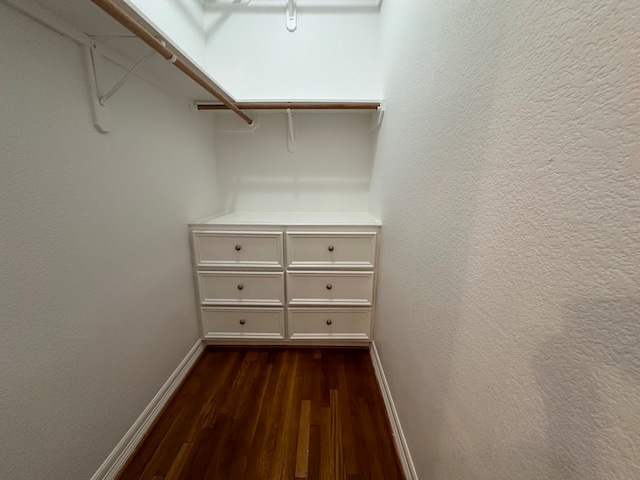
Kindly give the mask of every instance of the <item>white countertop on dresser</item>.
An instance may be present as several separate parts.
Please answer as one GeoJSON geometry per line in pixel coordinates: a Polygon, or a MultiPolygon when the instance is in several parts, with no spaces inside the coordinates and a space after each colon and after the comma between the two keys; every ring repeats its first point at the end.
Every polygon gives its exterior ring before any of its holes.
{"type": "Polygon", "coordinates": [[[289,225],[293,226],[302,225],[336,225],[369,226],[381,226],[381,221],[367,212],[243,212],[241,211],[221,214],[203,219],[189,222],[189,226],[232,225],[289,225]]]}

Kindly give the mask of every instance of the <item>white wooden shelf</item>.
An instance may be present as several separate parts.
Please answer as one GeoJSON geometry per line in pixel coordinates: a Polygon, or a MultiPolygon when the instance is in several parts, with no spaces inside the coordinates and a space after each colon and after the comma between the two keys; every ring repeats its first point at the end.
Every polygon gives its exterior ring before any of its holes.
{"type": "Polygon", "coordinates": [[[328,225],[381,226],[381,220],[366,212],[259,212],[239,211],[221,214],[190,222],[189,226],[234,225],[288,225],[293,226],[328,225]]]}

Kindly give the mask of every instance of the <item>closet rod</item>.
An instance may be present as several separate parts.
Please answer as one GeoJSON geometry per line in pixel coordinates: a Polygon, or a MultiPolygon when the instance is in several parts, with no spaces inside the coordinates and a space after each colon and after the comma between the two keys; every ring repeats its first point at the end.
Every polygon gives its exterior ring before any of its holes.
{"type": "Polygon", "coordinates": [[[219,100],[227,108],[233,111],[251,125],[254,121],[235,105],[235,100],[228,95],[217,85],[211,80],[206,78],[188,65],[174,54],[166,45],[151,34],[146,29],[111,0],[90,0],[99,7],[155,50],[198,84],[219,100]]]}
{"type": "MultiPolygon", "coordinates": [[[[380,102],[236,102],[236,105],[240,108],[248,110],[264,110],[299,109],[310,110],[377,110],[380,106],[380,102]]],[[[227,110],[226,106],[222,104],[198,103],[197,110],[227,110]]]]}

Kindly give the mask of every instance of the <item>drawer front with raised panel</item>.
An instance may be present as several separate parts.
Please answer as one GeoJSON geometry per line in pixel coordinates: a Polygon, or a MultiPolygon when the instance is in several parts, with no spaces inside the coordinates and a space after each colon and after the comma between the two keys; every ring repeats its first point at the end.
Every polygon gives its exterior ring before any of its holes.
{"type": "Polygon", "coordinates": [[[357,305],[371,305],[373,293],[373,272],[287,272],[287,301],[289,305],[330,304],[357,305]]]}
{"type": "Polygon", "coordinates": [[[291,232],[286,234],[287,242],[287,268],[373,268],[375,263],[376,243],[376,232],[354,233],[323,233],[291,232]]]}
{"type": "Polygon", "coordinates": [[[288,308],[288,338],[305,340],[322,339],[365,340],[370,339],[371,325],[371,309],[352,308],[348,309],[320,308],[316,309],[308,308],[288,308]]]}
{"type": "Polygon", "coordinates": [[[266,339],[284,339],[284,308],[272,309],[217,308],[211,307],[203,307],[201,313],[204,339],[227,338],[266,339]]]}
{"type": "Polygon", "coordinates": [[[272,233],[268,232],[261,233],[249,232],[223,232],[193,231],[193,237],[196,266],[200,268],[207,267],[222,268],[230,267],[235,268],[239,267],[262,268],[282,268],[283,239],[281,232],[272,233]]]}
{"type": "Polygon", "coordinates": [[[200,298],[203,305],[211,305],[215,304],[230,305],[283,305],[284,295],[284,278],[282,272],[253,272],[249,273],[233,272],[220,272],[198,271],[198,279],[200,298]]]}

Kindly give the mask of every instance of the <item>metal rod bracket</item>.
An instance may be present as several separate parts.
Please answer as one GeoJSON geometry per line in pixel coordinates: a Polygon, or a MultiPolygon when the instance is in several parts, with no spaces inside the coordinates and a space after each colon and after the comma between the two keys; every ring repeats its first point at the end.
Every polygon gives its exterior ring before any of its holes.
{"type": "Polygon", "coordinates": [[[385,112],[384,105],[382,104],[377,107],[377,109],[373,112],[372,116],[371,131],[374,132],[380,129],[384,116],[385,112]]]}
{"type": "Polygon", "coordinates": [[[287,108],[286,113],[287,111],[287,124],[288,128],[287,137],[287,148],[289,152],[294,153],[297,148],[295,135],[294,120],[293,114],[291,108],[287,108]]]}
{"type": "Polygon", "coordinates": [[[286,13],[286,24],[288,32],[294,32],[297,27],[297,0],[287,0],[286,13]]]}

